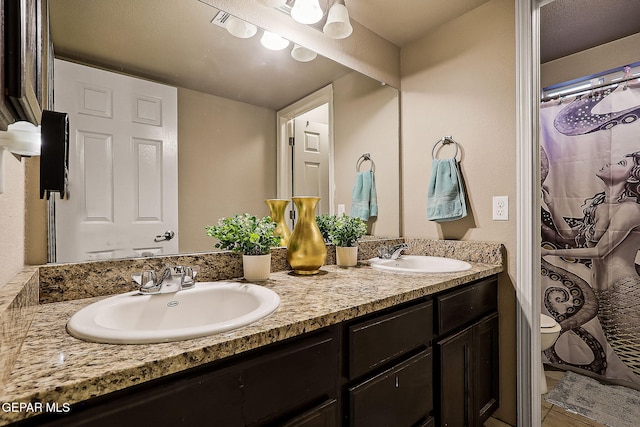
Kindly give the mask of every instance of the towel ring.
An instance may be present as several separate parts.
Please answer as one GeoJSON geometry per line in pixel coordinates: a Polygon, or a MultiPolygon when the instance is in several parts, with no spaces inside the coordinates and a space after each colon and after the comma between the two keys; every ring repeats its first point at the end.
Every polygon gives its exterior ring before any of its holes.
{"type": "Polygon", "coordinates": [[[435,159],[435,151],[437,146],[441,143],[445,145],[452,143],[454,144],[456,149],[455,153],[452,158],[456,158],[459,150],[459,144],[451,138],[453,137],[451,136],[444,136],[444,137],[437,141],[434,145],[432,151],[432,158],[435,159]]]}
{"type": "Polygon", "coordinates": [[[360,167],[365,161],[369,161],[371,164],[371,168],[369,169],[373,172],[375,172],[375,165],[374,161],[370,158],[370,153],[366,153],[359,157],[359,158],[356,163],[356,171],[359,172],[360,167]]]}

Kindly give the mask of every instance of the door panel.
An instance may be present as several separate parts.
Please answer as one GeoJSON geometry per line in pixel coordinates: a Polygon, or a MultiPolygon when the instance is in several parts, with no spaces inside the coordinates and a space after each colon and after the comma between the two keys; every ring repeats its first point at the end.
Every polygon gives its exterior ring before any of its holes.
{"type": "Polygon", "coordinates": [[[317,207],[317,214],[329,213],[329,150],[328,125],[295,118],[294,123],[295,142],[293,152],[293,196],[317,196],[322,197],[317,207]]]}
{"type": "Polygon", "coordinates": [[[66,262],[148,255],[178,253],[177,152],[177,92],[175,88],[55,59],[55,110],[69,113],[70,135],[69,158],[69,199],[55,201],[56,221],[56,262],[66,262]],[[177,233],[174,239],[157,242],[153,239],[169,230],[177,233]]]}

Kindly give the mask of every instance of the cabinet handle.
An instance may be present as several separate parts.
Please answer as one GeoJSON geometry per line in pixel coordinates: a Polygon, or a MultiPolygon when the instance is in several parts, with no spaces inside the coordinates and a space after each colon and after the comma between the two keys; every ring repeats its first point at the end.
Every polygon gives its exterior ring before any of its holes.
{"type": "Polygon", "coordinates": [[[399,378],[397,375],[395,378],[395,387],[398,388],[399,388],[399,378]]]}

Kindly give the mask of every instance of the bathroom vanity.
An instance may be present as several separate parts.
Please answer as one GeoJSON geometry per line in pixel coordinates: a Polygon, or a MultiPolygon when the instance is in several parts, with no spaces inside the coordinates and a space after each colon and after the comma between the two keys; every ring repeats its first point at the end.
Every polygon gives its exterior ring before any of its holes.
{"type": "Polygon", "coordinates": [[[63,327],[69,315],[97,298],[41,305],[1,400],[70,404],[70,413],[25,414],[2,414],[3,425],[16,420],[28,425],[113,425],[138,422],[142,425],[203,425],[237,426],[250,425],[316,426],[437,425],[481,425],[498,406],[498,372],[497,275],[502,266],[474,263],[471,271],[428,275],[411,275],[376,271],[366,265],[348,269],[324,265],[322,274],[310,277],[294,276],[287,272],[274,273],[264,285],[276,291],[282,298],[281,307],[269,317],[233,332],[179,342],[147,345],[112,345],[83,342],[67,335],[63,327]]]}

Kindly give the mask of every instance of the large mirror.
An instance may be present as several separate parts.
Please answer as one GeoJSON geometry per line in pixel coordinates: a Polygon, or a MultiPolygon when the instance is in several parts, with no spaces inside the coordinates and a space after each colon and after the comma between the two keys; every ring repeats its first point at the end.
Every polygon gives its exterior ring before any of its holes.
{"type": "Polygon", "coordinates": [[[324,212],[337,213],[349,209],[357,162],[362,154],[368,153],[375,164],[379,216],[371,223],[371,233],[380,236],[399,236],[399,92],[322,56],[308,62],[295,61],[290,54],[294,44],[281,51],[266,50],[260,43],[261,31],[249,39],[233,37],[221,23],[226,14],[200,1],[142,0],[57,0],[49,2],[51,40],[56,60],[54,75],[56,111],[66,97],[84,102],[82,111],[64,111],[70,113],[70,175],[81,176],[83,184],[69,187],[69,199],[55,201],[57,255],[50,261],[61,262],[179,253],[212,251],[214,241],[205,235],[204,226],[216,223],[219,218],[245,212],[263,216],[269,214],[265,199],[279,197],[277,169],[296,165],[278,165],[277,113],[321,89],[330,91],[331,107],[309,112],[316,121],[328,123],[331,148],[329,159],[331,203],[324,204],[324,212]],[[88,130],[77,117],[92,120],[95,110],[99,116],[118,107],[118,91],[111,86],[134,84],[107,81],[115,75],[131,78],[142,86],[130,90],[137,95],[134,128],[147,122],[153,130],[148,135],[128,137],[124,163],[118,165],[114,133],[126,126],[115,122],[115,130],[88,130]],[[147,242],[131,244],[114,235],[122,226],[116,222],[124,216],[126,223],[141,226],[147,242]],[[146,83],[159,83],[172,89],[176,111],[168,120],[163,116],[170,108],[162,96],[148,93],[146,83]],[[165,154],[173,150],[156,143],[168,134],[175,139],[174,167],[163,163],[165,154]],[[170,216],[161,203],[176,209],[177,225],[174,230],[162,222],[170,216]],[[74,67],[87,68],[106,80],[91,80],[74,67]],[[176,233],[169,246],[162,238],[168,230],[176,233]],[[174,130],[157,130],[174,119],[174,130]],[[77,92],[62,90],[58,85],[63,81],[77,92]],[[127,215],[118,212],[117,204],[124,204],[127,215]],[[173,185],[173,193],[161,193],[173,185]]]}

